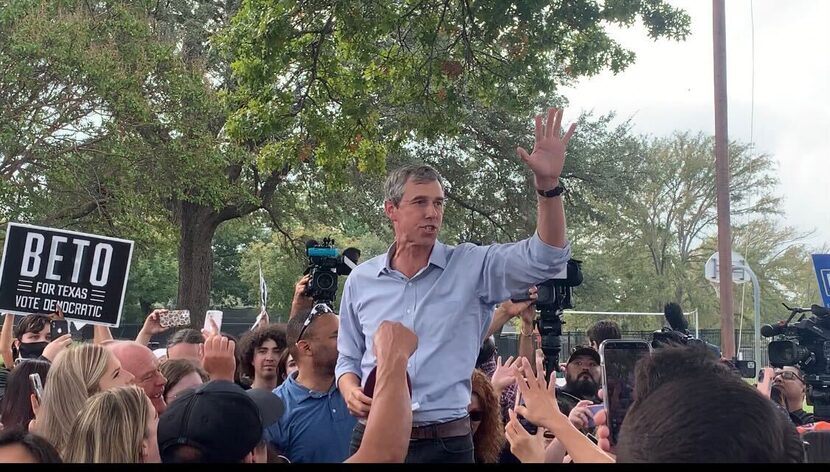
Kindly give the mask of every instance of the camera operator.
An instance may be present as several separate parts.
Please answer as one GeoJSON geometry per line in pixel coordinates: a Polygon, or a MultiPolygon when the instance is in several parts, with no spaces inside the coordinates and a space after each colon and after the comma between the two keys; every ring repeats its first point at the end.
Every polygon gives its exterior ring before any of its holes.
{"type": "MultiPolygon", "coordinates": [[[[525,290],[528,286],[553,277],[565,267],[570,255],[559,179],[565,159],[566,146],[575,128],[573,124],[563,137],[561,130],[562,110],[549,109],[546,122],[541,115],[536,117],[535,145],[531,154],[519,147],[518,154],[534,173],[538,203],[537,232],[530,238],[516,243],[485,246],[466,244],[453,247],[437,241],[444,213],[445,192],[439,173],[429,166],[409,166],[392,172],[386,180],[384,209],[394,228],[395,240],[387,253],[358,266],[346,281],[341,302],[341,326],[338,346],[337,381],[352,414],[360,418],[368,415],[372,403],[360,387],[375,364],[372,348],[372,334],[382,320],[400,321],[418,335],[419,345],[408,366],[413,388],[413,426],[407,462],[474,462],[473,443],[467,407],[471,397],[470,377],[482,342],[488,329],[494,305],[525,290]]],[[[362,426],[357,425],[352,443],[360,444],[362,426]]]]}
{"type": "Polygon", "coordinates": [[[781,369],[776,369],[773,385],[781,387],[786,406],[789,412],[790,418],[796,426],[801,426],[815,422],[814,416],[804,411],[803,407],[806,396],[806,385],[803,379],[803,375],[798,367],[792,366],[786,366],[781,369]]]}
{"type": "Polygon", "coordinates": [[[301,314],[305,315],[311,310],[314,305],[314,299],[306,294],[308,285],[312,276],[306,274],[301,276],[295,285],[295,289],[290,312],[289,319],[301,314]]]}

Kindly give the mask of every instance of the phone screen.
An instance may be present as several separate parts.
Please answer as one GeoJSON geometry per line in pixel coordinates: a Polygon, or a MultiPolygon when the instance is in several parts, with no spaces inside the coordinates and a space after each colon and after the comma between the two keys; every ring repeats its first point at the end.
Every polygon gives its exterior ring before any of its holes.
{"type": "Polygon", "coordinates": [[[52,320],[50,323],[50,330],[51,340],[55,340],[59,337],[69,333],[69,324],[67,320],[62,319],[60,320],[52,320]]]}
{"type": "Polygon", "coordinates": [[[43,388],[41,378],[39,373],[34,373],[29,375],[31,385],[33,393],[35,394],[39,403],[42,403],[43,392],[43,388]]]}
{"type": "Polygon", "coordinates": [[[645,341],[613,340],[605,340],[600,347],[602,362],[603,389],[605,396],[605,404],[611,444],[616,444],[623,420],[634,399],[635,367],[638,361],[649,354],[650,350],[649,344],[645,341]]]}
{"type": "Polygon", "coordinates": [[[219,310],[208,310],[206,313],[204,328],[207,331],[212,331],[212,327],[209,321],[212,318],[218,328],[221,332],[223,316],[223,312],[219,310]]]}

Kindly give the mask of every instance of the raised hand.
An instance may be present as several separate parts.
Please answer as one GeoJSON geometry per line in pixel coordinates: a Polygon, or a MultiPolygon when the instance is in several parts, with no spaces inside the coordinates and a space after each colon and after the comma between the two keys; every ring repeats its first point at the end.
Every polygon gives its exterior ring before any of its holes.
{"type": "Polygon", "coordinates": [[[505,428],[505,435],[510,445],[510,452],[523,463],[543,463],[545,458],[545,440],[544,436],[545,428],[539,426],[535,435],[531,435],[518,420],[516,412],[512,410],[508,410],[510,419],[505,428]]]}
{"type": "Polygon", "coordinates": [[[545,382],[544,369],[539,369],[537,373],[533,373],[530,363],[527,359],[522,358],[516,377],[521,394],[524,400],[525,405],[516,407],[516,412],[535,425],[555,421],[557,415],[564,417],[559,409],[555,395],[556,376],[551,375],[550,382],[545,382]]]}
{"type": "Polygon", "coordinates": [[[141,330],[147,334],[152,335],[158,334],[163,332],[169,329],[171,327],[162,327],[160,323],[160,315],[164,314],[169,311],[165,309],[156,309],[151,312],[147,317],[141,330]]]}
{"type": "Polygon", "coordinates": [[[542,115],[536,115],[535,120],[535,142],[533,150],[530,154],[522,147],[517,148],[517,154],[531,169],[535,176],[537,189],[544,190],[549,190],[557,186],[564,164],[567,146],[576,128],[576,123],[572,124],[563,137],[561,133],[562,109],[550,108],[547,113],[547,117],[545,121],[542,115]]]}
{"type": "Polygon", "coordinates": [[[519,359],[514,359],[512,356],[508,358],[504,364],[502,364],[502,356],[497,356],[497,365],[491,379],[492,384],[497,393],[504,391],[504,389],[516,382],[516,367],[519,363],[519,359]]]}
{"type": "Polygon", "coordinates": [[[309,274],[302,276],[295,285],[295,289],[289,318],[292,318],[301,314],[306,314],[311,310],[314,305],[314,301],[310,296],[305,295],[305,291],[311,279],[309,274]]]}
{"type": "Polygon", "coordinates": [[[381,322],[374,335],[373,342],[373,350],[376,357],[382,357],[387,358],[397,354],[404,355],[407,359],[417,350],[418,339],[416,334],[401,323],[388,321],[381,322]]]}
{"type": "Polygon", "coordinates": [[[236,367],[235,352],[235,342],[223,336],[217,335],[209,335],[204,342],[202,365],[208,373],[211,380],[227,380],[233,382],[236,367]]]}

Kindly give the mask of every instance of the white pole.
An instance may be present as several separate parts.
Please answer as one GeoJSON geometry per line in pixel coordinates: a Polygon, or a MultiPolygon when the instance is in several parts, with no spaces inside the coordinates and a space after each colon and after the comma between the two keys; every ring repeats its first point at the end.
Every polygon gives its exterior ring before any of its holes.
{"type": "Polygon", "coordinates": [[[749,273],[753,285],[754,307],[754,352],[755,362],[759,369],[763,367],[761,356],[760,315],[760,288],[758,280],[751,268],[745,264],[744,269],[749,273]]]}
{"type": "Polygon", "coordinates": [[[695,321],[695,338],[700,339],[699,334],[699,326],[698,309],[694,309],[695,321]]]}

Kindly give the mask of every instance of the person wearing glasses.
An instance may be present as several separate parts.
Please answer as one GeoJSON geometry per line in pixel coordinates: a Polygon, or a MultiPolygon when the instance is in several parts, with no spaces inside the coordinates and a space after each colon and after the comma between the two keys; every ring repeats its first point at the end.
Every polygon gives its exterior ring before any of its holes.
{"type": "Polygon", "coordinates": [[[372,403],[363,390],[369,374],[376,364],[372,349],[372,334],[382,320],[397,321],[416,332],[420,345],[409,362],[408,371],[412,381],[413,425],[407,462],[474,463],[473,440],[467,408],[471,398],[471,376],[481,344],[488,331],[495,305],[503,300],[527,297],[528,287],[554,277],[564,270],[571,253],[566,236],[565,214],[561,196],[564,189],[560,183],[567,145],[575,129],[573,124],[564,135],[561,130],[562,110],[549,109],[546,117],[536,116],[535,144],[531,154],[519,147],[516,152],[533,173],[538,210],[536,231],[532,237],[515,243],[480,246],[471,243],[449,246],[437,240],[444,215],[445,189],[438,171],[427,165],[407,166],[389,173],[384,188],[384,210],[393,227],[395,239],[387,252],[358,266],[346,280],[340,305],[341,329],[338,344],[337,381],[352,414],[361,419],[354,432],[352,451],[360,444],[372,403]]]}
{"type": "Polygon", "coordinates": [[[799,368],[794,366],[786,366],[781,369],[776,369],[773,382],[773,386],[780,386],[790,418],[796,426],[801,426],[815,422],[814,416],[804,411],[803,409],[806,393],[806,386],[799,368]]]}
{"type": "Polygon", "coordinates": [[[339,320],[331,307],[324,303],[317,303],[305,316],[297,315],[289,320],[286,330],[287,346],[297,365],[297,371],[287,377],[285,381],[273,391],[285,403],[286,411],[280,420],[267,428],[267,440],[279,450],[293,463],[323,463],[342,462],[349,457],[349,442],[356,419],[349,414],[345,401],[335,383],[335,367],[337,359],[337,343],[339,320]]]}

